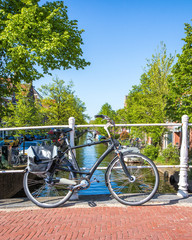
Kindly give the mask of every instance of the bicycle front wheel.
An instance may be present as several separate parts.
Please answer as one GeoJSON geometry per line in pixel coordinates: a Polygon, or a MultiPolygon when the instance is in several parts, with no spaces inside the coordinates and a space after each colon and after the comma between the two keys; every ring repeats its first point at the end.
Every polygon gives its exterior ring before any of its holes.
{"type": "Polygon", "coordinates": [[[52,180],[48,181],[48,175],[46,174],[37,174],[31,173],[27,171],[24,175],[23,183],[24,187],[24,190],[28,198],[35,204],[40,207],[47,208],[52,208],[57,207],[61,205],[67,201],[71,196],[73,193],[70,188],[70,184],[61,184],[61,185],[56,182],[58,182],[60,178],[71,179],[73,178],[73,173],[71,172],[63,171],[55,172],[52,177],[52,180]]]}
{"type": "Polygon", "coordinates": [[[156,192],[158,188],[159,182],[159,176],[158,171],[154,163],[150,159],[143,155],[138,153],[134,153],[124,152],[123,155],[126,166],[129,172],[133,179],[134,180],[130,181],[124,172],[120,162],[120,159],[117,157],[112,161],[107,170],[106,175],[106,183],[109,190],[116,200],[123,204],[128,205],[140,205],[148,201],[153,197],[156,192]]]}

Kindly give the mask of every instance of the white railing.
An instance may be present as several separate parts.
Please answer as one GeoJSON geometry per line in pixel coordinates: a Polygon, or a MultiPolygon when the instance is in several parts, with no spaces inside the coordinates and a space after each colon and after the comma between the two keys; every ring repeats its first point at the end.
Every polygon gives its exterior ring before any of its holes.
{"type": "MultiPolygon", "coordinates": [[[[178,126],[182,127],[182,140],[180,154],[180,165],[177,165],[177,167],[180,167],[179,180],[178,186],[179,184],[178,196],[182,197],[184,198],[188,196],[188,190],[187,175],[188,177],[187,171],[189,166],[188,165],[188,126],[192,126],[192,124],[188,122],[189,117],[185,114],[182,118],[182,123],[161,123],[141,124],[116,124],[116,126],[123,127],[133,127],[154,126],[178,126]]],[[[0,131],[5,131],[22,130],[41,129],[56,128],[60,128],[69,127],[73,129],[70,133],[70,143],[73,147],[74,146],[74,142],[75,128],[83,128],[98,127],[102,127],[106,126],[103,124],[99,124],[79,125],[75,125],[75,118],[71,117],[69,119],[69,124],[67,125],[61,125],[41,126],[26,127],[8,128],[0,128],[0,131]]],[[[9,172],[11,171],[1,171],[1,173],[9,172]]],[[[164,166],[156,166],[159,167],[166,167],[164,166]]]]}

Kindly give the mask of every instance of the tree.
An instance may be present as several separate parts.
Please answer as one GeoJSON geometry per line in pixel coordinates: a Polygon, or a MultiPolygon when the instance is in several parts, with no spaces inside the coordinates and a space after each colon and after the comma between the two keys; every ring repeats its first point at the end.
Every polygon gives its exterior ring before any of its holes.
{"type": "Polygon", "coordinates": [[[107,103],[103,104],[105,105],[102,105],[101,109],[98,114],[101,115],[106,115],[113,120],[115,120],[116,114],[114,110],[113,110],[111,105],[107,103]]]}
{"type": "MultiPolygon", "coordinates": [[[[110,119],[115,120],[116,120],[116,112],[113,110],[111,105],[107,103],[103,104],[98,114],[99,115],[107,115],[110,119]]],[[[101,118],[96,118],[95,120],[91,121],[91,123],[96,124],[105,124],[106,122],[106,120],[102,120],[101,118]]],[[[102,128],[98,128],[98,130],[102,135],[106,135],[107,134],[106,131],[102,128]]]]}
{"type": "MultiPolygon", "coordinates": [[[[3,117],[4,124],[8,127],[16,127],[35,126],[43,124],[43,120],[41,112],[41,106],[39,101],[35,99],[34,100],[34,96],[30,94],[31,84],[24,84],[26,85],[17,84],[15,90],[15,95],[16,103],[14,102],[9,102],[8,106],[7,107],[7,115],[3,117]]],[[[31,131],[25,130],[17,130],[16,135],[17,136],[20,134],[24,136],[24,140],[27,133],[31,133],[31,131]]],[[[25,145],[25,141],[24,142],[24,146],[25,145]]]]}
{"type": "MultiPolygon", "coordinates": [[[[166,111],[165,113],[166,100],[165,96],[169,95],[168,81],[171,71],[172,64],[174,59],[171,55],[167,56],[166,46],[163,43],[159,52],[152,56],[152,60],[148,60],[146,69],[145,73],[141,76],[140,85],[134,86],[127,97],[125,110],[127,114],[127,121],[131,123],[159,123],[167,121],[166,111]]],[[[145,127],[145,131],[150,132],[151,137],[152,136],[155,143],[158,143],[165,129],[159,127],[151,128],[149,129],[145,127]]]]}
{"type": "Polygon", "coordinates": [[[49,124],[59,124],[63,125],[64,124],[68,124],[68,121],[69,117],[75,117],[76,121],[76,123],[81,124],[85,123],[87,117],[84,112],[86,111],[85,105],[74,93],[72,90],[72,83],[68,84],[70,85],[65,85],[65,81],[57,79],[53,79],[53,83],[41,86],[39,90],[42,94],[44,98],[42,101],[43,109],[43,115],[46,116],[48,125],[49,124]]]}
{"type": "Polygon", "coordinates": [[[187,114],[189,117],[189,121],[192,121],[192,110],[191,112],[192,106],[192,26],[189,24],[185,24],[185,31],[186,37],[183,39],[185,43],[182,49],[182,53],[177,55],[178,59],[177,63],[173,66],[172,75],[170,79],[169,78],[170,89],[170,93],[167,98],[167,104],[166,108],[169,119],[175,121],[181,121],[181,119],[182,115],[187,114]]]}
{"type": "Polygon", "coordinates": [[[41,6],[38,4],[39,0],[1,0],[0,5],[0,82],[4,87],[2,92],[4,96],[7,92],[7,87],[10,83],[14,86],[19,82],[24,81],[30,83],[34,80],[41,78],[45,74],[50,74],[50,70],[59,69],[68,69],[74,67],[77,69],[83,68],[90,64],[82,58],[83,53],[81,46],[83,42],[81,35],[84,30],[78,30],[77,21],[75,20],[69,20],[67,13],[67,8],[62,1],[48,2],[41,6]],[[8,82],[7,79],[11,79],[8,82]]]}

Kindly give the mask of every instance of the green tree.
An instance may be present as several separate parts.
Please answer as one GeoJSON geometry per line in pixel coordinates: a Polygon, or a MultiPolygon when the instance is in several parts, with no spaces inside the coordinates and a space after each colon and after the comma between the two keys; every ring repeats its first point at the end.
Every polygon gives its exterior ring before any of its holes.
{"type": "Polygon", "coordinates": [[[114,120],[115,120],[116,116],[116,114],[114,110],[113,110],[111,105],[107,103],[103,104],[105,105],[102,105],[101,109],[98,114],[106,115],[110,118],[114,120]]]}
{"type": "MultiPolygon", "coordinates": [[[[166,46],[162,43],[160,51],[153,55],[151,60],[148,60],[146,68],[145,73],[141,76],[140,85],[134,86],[127,97],[125,110],[127,115],[127,121],[130,123],[162,123],[167,120],[166,111],[165,113],[166,100],[165,96],[169,95],[168,81],[171,71],[172,64],[174,59],[171,55],[167,56],[166,46]]],[[[159,143],[165,128],[157,127],[151,127],[149,128],[144,128],[146,132],[150,133],[151,138],[152,137],[155,144],[159,143]]],[[[143,128],[137,129],[137,134],[141,133],[143,132],[143,128]]]]}
{"type": "MultiPolygon", "coordinates": [[[[111,105],[107,103],[103,104],[99,112],[98,111],[98,115],[105,115],[109,117],[111,119],[115,121],[117,116],[115,111],[113,110],[111,105]]],[[[97,124],[105,124],[106,122],[107,121],[100,118],[96,118],[96,119],[90,122],[90,123],[97,124]]],[[[107,135],[106,131],[102,128],[98,128],[98,131],[103,135],[107,135]]]]}
{"type": "MultiPolygon", "coordinates": [[[[7,106],[7,115],[2,118],[2,120],[7,127],[17,127],[34,126],[41,125],[43,122],[43,118],[41,112],[41,106],[39,101],[33,98],[35,97],[30,93],[31,84],[24,84],[26,85],[17,84],[15,90],[15,96],[16,102],[14,102],[14,103],[10,101],[7,106]]],[[[18,136],[18,134],[26,135],[27,133],[31,133],[31,131],[23,130],[19,130],[16,132],[16,136],[18,136]]]]}
{"type": "Polygon", "coordinates": [[[8,85],[16,85],[16,83],[23,81],[30,83],[34,80],[41,78],[45,74],[50,74],[50,70],[59,69],[68,69],[74,67],[77,69],[83,68],[89,64],[83,57],[83,52],[81,48],[83,41],[81,37],[83,30],[78,30],[77,21],[75,20],[69,20],[67,13],[67,8],[62,1],[48,2],[41,6],[38,4],[40,0],[2,0],[0,3],[0,78],[0,84],[4,84],[4,88],[1,88],[1,96],[8,94],[8,85]]]}
{"type": "Polygon", "coordinates": [[[182,115],[187,114],[189,117],[189,121],[192,121],[192,110],[191,112],[192,106],[192,26],[189,24],[185,24],[185,33],[186,35],[184,39],[183,39],[185,43],[182,49],[182,53],[177,55],[178,59],[177,63],[173,66],[172,75],[169,81],[170,85],[170,94],[168,95],[167,108],[166,106],[168,116],[170,120],[177,121],[181,121],[181,119],[182,115]]]}
{"type": "Polygon", "coordinates": [[[69,117],[75,117],[76,121],[76,123],[81,124],[85,123],[87,117],[84,112],[86,111],[85,105],[74,93],[72,90],[72,83],[68,84],[70,85],[65,85],[65,81],[57,79],[53,79],[53,83],[41,86],[39,90],[42,94],[44,98],[43,98],[42,102],[43,110],[43,115],[46,116],[48,125],[49,124],[68,124],[68,121],[69,117]]]}

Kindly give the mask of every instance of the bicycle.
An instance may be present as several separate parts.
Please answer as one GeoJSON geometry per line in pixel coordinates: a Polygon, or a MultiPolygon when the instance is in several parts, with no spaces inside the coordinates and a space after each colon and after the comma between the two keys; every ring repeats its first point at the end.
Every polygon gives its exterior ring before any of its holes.
{"type": "MultiPolygon", "coordinates": [[[[148,158],[140,153],[136,153],[123,150],[119,142],[112,137],[108,129],[110,127],[114,127],[115,125],[114,121],[107,116],[103,115],[95,115],[107,121],[104,127],[108,135],[108,139],[100,141],[92,142],[77,146],[71,147],[66,134],[73,129],[67,128],[62,131],[62,137],[60,140],[61,146],[66,149],[58,154],[53,155],[44,162],[40,159],[37,159],[39,155],[35,153],[29,158],[29,163],[26,169],[23,182],[25,192],[28,198],[39,207],[48,208],[58,207],[70,199],[74,191],[88,189],[91,183],[91,177],[100,164],[110,152],[114,152],[115,156],[109,164],[105,174],[105,182],[112,196],[122,204],[135,206],[143,204],[150,200],[155,194],[158,188],[159,182],[159,176],[158,171],[154,163],[148,158]],[[79,168],[76,158],[73,152],[73,150],[104,143],[108,145],[106,151],[98,158],[89,171],[86,171],[79,168]],[[72,159],[72,163],[68,158],[69,153],[72,159]],[[36,164],[35,168],[29,169],[34,164],[36,164]]],[[[53,149],[50,148],[53,154],[53,149]]]]}
{"type": "Polygon", "coordinates": [[[16,166],[23,165],[27,163],[27,155],[23,154],[19,154],[17,151],[17,153],[12,155],[11,163],[16,166]]]}

